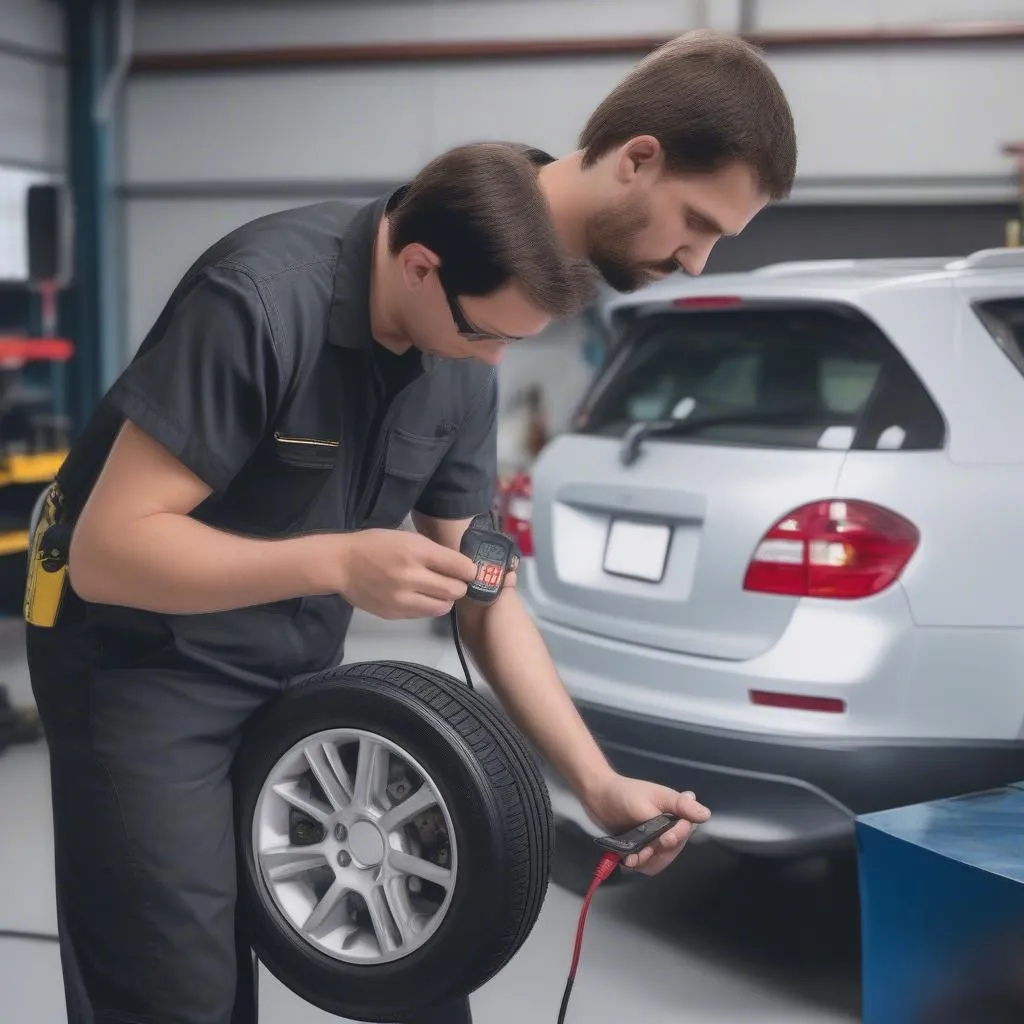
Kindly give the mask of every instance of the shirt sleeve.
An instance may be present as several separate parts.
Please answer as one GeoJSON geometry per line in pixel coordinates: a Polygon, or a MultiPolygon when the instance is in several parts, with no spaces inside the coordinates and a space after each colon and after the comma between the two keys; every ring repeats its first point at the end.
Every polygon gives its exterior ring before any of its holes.
{"type": "Polygon", "coordinates": [[[460,519],[491,511],[497,485],[497,420],[498,398],[496,374],[492,371],[467,417],[460,426],[454,441],[428,483],[415,507],[422,514],[443,519],[460,519]]]}
{"type": "Polygon", "coordinates": [[[174,298],[139,351],[112,388],[109,397],[120,412],[167,449],[216,492],[225,488],[261,442],[284,393],[286,376],[266,306],[255,282],[244,271],[221,267],[206,268],[174,298]]]}

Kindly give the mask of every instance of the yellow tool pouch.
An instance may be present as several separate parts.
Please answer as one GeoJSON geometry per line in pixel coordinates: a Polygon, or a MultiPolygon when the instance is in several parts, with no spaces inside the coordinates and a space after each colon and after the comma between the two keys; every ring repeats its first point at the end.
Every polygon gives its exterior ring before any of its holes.
{"type": "Polygon", "coordinates": [[[24,617],[29,624],[50,629],[56,624],[67,587],[68,551],[70,540],[70,524],[64,525],[61,520],[61,499],[57,486],[53,484],[47,493],[30,543],[23,611],[24,617]]]}

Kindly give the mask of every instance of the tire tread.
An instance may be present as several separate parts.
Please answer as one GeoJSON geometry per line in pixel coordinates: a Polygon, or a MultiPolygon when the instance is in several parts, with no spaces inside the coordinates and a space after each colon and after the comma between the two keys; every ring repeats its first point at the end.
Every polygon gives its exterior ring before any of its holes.
{"type": "Polygon", "coordinates": [[[489,960],[481,965],[473,988],[485,983],[506,965],[530,935],[542,908],[549,882],[553,842],[553,816],[548,790],[534,753],[521,733],[504,715],[462,681],[442,671],[404,661],[353,662],[307,678],[302,687],[345,681],[375,682],[386,688],[396,688],[415,698],[454,728],[470,747],[488,779],[501,810],[503,832],[510,868],[503,915],[506,925],[489,960]]]}

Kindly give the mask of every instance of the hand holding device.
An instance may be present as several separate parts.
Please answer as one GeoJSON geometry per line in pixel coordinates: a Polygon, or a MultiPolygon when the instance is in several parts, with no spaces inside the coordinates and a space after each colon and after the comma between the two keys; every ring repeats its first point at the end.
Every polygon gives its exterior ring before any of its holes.
{"type": "Polygon", "coordinates": [[[326,543],[333,547],[342,576],[341,585],[337,588],[353,606],[385,619],[417,618],[441,615],[450,610],[454,602],[465,596],[467,586],[474,578],[474,565],[465,556],[418,533],[388,529],[369,529],[338,536],[330,535],[326,543]]]}
{"type": "Polygon", "coordinates": [[[483,603],[492,603],[500,594],[507,574],[516,570],[519,560],[514,541],[505,534],[494,528],[489,515],[481,513],[473,519],[463,536],[460,546],[461,553],[472,559],[477,567],[476,577],[468,584],[467,597],[483,603]]]}

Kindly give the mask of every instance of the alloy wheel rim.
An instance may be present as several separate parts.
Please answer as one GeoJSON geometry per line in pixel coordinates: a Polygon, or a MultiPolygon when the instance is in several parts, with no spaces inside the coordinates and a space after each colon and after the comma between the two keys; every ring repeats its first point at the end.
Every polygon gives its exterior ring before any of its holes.
{"type": "Polygon", "coordinates": [[[458,853],[452,817],[439,789],[416,759],[392,740],[364,729],[335,728],[308,735],[285,752],[269,771],[258,798],[252,823],[252,845],[263,889],[278,912],[302,939],[332,958],[351,964],[371,965],[392,962],[415,952],[435,934],[449,911],[458,871],[458,853]]]}

